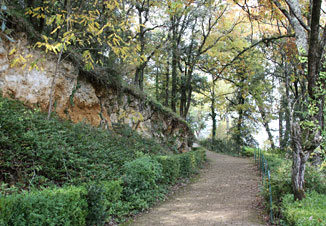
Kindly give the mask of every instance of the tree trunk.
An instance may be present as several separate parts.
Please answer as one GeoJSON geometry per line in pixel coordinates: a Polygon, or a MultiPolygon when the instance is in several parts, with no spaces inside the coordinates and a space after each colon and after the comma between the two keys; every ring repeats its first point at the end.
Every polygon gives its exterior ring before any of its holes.
{"type": "Polygon", "coordinates": [[[168,106],[169,106],[169,78],[170,68],[169,59],[167,62],[167,63],[166,79],[165,80],[165,104],[163,105],[168,106]]]}
{"type": "Polygon", "coordinates": [[[193,66],[191,66],[191,67],[188,71],[188,76],[186,86],[186,91],[187,91],[186,95],[186,99],[184,113],[183,117],[186,118],[187,115],[189,111],[191,105],[192,95],[192,83],[191,85],[192,80],[193,70],[193,66]]]}
{"type": "Polygon", "coordinates": [[[263,121],[263,125],[268,135],[268,140],[269,140],[271,144],[271,148],[274,149],[275,149],[275,145],[273,140],[273,136],[270,129],[269,124],[266,118],[266,114],[262,108],[262,107],[258,105],[259,110],[263,121]]]}
{"type": "Polygon", "coordinates": [[[292,126],[292,141],[293,153],[292,174],[292,184],[294,195],[294,199],[297,200],[301,200],[305,197],[304,188],[304,182],[305,166],[310,154],[309,152],[304,152],[301,142],[301,132],[300,127],[298,123],[294,123],[292,126]]]}
{"type": "Polygon", "coordinates": [[[284,148],[289,146],[289,142],[291,133],[291,114],[289,104],[290,106],[290,94],[289,81],[289,77],[287,69],[286,68],[286,73],[285,77],[286,81],[286,86],[285,99],[283,105],[284,103],[285,113],[285,124],[286,122],[285,129],[283,142],[283,146],[284,148]]]}
{"type": "Polygon", "coordinates": [[[215,111],[215,81],[213,78],[213,85],[211,93],[211,99],[210,97],[211,103],[211,107],[210,105],[211,111],[211,113],[209,114],[212,120],[212,134],[211,147],[212,151],[214,147],[214,140],[215,142],[217,124],[216,117],[217,115],[215,111]]]}
{"type": "Polygon", "coordinates": [[[214,106],[215,106],[215,102],[213,98],[211,101],[211,113],[210,115],[212,119],[212,140],[215,140],[216,134],[217,124],[216,115],[218,114],[216,114],[214,106]]]}
{"type": "MultiPolygon", "coordinates": [[[[43,32],[44,27],[45,23],[45,19],[41,17],[39,22],[38,31],[40,34],[43,32]]],[[[42,8],[44,8],[44,0],[42,0],[41,3],[42,8]]],[[[43,13],[45,13],[43,9],[42,12],[43,13]]]]}
{"type": "Polygon", "coordinates": [[[140,49],[139,56],[141,59],[140,65],[138,66],[137,66],[134,80],[134,84],[140,88],[140,90],[143,90],[144,76],[144,69],[146,64],[142,61],[146,59],[144,59],[142,58],[144,54],[145,50],[145,42],[144,29],[142,17],[142,12],[139,8],[138,14],[139,26],[140,31],[139,32],[138,40],[140,44],[140,49]]]}
{"type": "Polygon", "coordinates": [[[49,103],[47,119],[49,120],[51,116],[53,105],[53,98],[55,97],[53,97],[55,90],[54,91],[55,87],[55,83],[58,72],[60,61],[61,63],[61,60],[64,48],[61,48],[61,50],[58,56],[57,62],[56,64],[55,71],[52,81],[50,90],[49,103]]]}
{"type": "Polygon", "coordinates": [[[215,111],[215,99],[212,98],[211,101],[211,111],[210,115],[212,120],[212,132],[211,147],[212,151],[214,148],[214,143],[216,136],[217,122],[216,117],[217,115],[215,111]]]}
{"type": "Polygon", "coordinates": [[[180,86],[180,104],[179,109],[181,118],[182,116],[183,118],[185,113],[186,97],[186,87],[185,85],[184,78],[181,77],[180,86]]]}
{"type": "Polygon", "coordinates": [[[155,82],[155,92],[156,100],[159,101],[159,74],[158,67],[156,67],[156,71],[155,82]]]}
{"type": "Polygon", "coordinates": [[[176,103],[177,85],[177,65],[178,61],[177,48],[178,48],[177,43],[177,25],[175,20],[175,16],[173,16],[172,23],[173,23],[172,26],[172,80],[171,99],[171,108],[173,112],[176,112],[176,103]]]}
{"type": "Polygon", "coordinates": [[[281,149],[285,148],[283,146],[283,137],[284,139],[283,134],[284,136],[283,129],[283,119],[284,121],[283,117],[284,113],[283,104],[282,105],[283,101],[283,99],[282,97],[279,111],[279,120],[278,118],[279,122],[279,148],[281,149]]]}
{"type": "MultiPolygon", "coordinates": [[[[243,143],[241,138],[242,134],[241,131],[242,133],[243,117],[243,113],[244,113],[242,108],[240,108],[238,112],[238,117],[237,126],[236,143],[238,151],[238,154],[240,154],[240,151],[242,144],[243,143]]],[[[239,92],[239,97],[238,104],[242,106],[244,104],[245,100],[242,96],[242,91],[239,92]]]]}
{"type": "MultiPolygon", "coordinates": [[[[304,197],[304,181],[305,165],[310,155],[321,143],[320,128],[318,128],[322,123],[321,111],[323,113],[324,106],[320,105],[322,101],[317,101],[318,95],[317,87],[320,76],[320,71],[322,54],[323,49],[320,45],[320,39],[319,41],[320,34],[319,32],[320,22],[321,0],[313,0],[312,5],[310,30],[308,40],[309,49],[308,52],[308,73],[306,77],[308,81],[308,96],[310,104],[315,104],[319,111],[310,115],[304,119],[312,121],[316,124],[315,128],[306,128],[298,123],[299,122],[292,123],[292,130],[293,160],[293,165],[292,180],[294,196],[294,200],[302,200],[304,197]],[[304,141],[302,138],[304,133],[304,141]]],[[[305,102],[305,99],[300,100],[305,102]]]]}

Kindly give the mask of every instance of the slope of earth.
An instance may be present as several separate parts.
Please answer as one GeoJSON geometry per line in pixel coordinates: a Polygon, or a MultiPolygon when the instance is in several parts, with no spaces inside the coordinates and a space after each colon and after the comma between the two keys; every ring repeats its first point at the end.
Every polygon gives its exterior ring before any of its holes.
{"type": "Polygon", "coordinates": [[[150,212],[139,217],[128,225],[142,226],[163,225],[171,226],[192,225],[217,225],[226,226],[231,225],[254,226],[264,225],[261,212],[255,208],[258,198],[258,194],[259,190],[258,185],[260,181],[257,173],[254,168],[254,166],[249,159],[238,158],[211,152],[207,152],[207,157],[210,162],[209,167],[204,170],[198,180],[188,186],[168,201],[154,208],[150,212]]]}

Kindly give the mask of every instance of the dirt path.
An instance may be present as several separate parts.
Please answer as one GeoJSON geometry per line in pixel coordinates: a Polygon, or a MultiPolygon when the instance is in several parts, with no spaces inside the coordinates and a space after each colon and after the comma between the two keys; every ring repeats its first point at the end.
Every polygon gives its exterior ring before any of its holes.
{"type": "Polygon", "coordinates": [[[206,226],[219,225],[223,226],[227,225],[258,226],[264,225],[261,216],[254,207],[257,198],[259,179],[253,165],[249,159],[237,158],[211,152],[207,152],[207,156],[210,162],[209,166],[201,172],[199,179],[187,186],[181,191],[167,201],[154,208],[148,213],[141,216],[129,225],[142,226],[155,226],[159,225],[174,226],[180,226],[184,225],[188,226],[195,225],[206,226]]]}

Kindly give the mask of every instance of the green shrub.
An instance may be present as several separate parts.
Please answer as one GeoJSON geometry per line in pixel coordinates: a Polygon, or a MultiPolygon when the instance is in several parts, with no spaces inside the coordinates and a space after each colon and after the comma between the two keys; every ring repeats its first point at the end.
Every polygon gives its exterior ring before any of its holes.
{"type": "Polygon", "coordinates": [[[121,180],[117,180],[113,181],[105,181],[101,183],[103,187],[106,202],[105,206],[106,204],[107,209],[110,209],[114,203],[120,200],[121,198],[123,189],[121,180]]]}
{"type": "Polygon", "coordinates": [[[86,219],[87,226],[88,225],[104,225],[105,221],[108,217],[107,213],[106,206],[105,207],[106,201],[105,190],[104,190],[102,185],[97,183],[92,183],[94,184],[87,185],[87,195],[88,213],[86,219]]]}
{"type": "Polygon", "coordinates": [[[306,198],[301,201],[294,201],[294,198],[292,194],[287,194],[289,195],[284,196],[282,205],[283,213],[285,219],[287,223],[291,225],[298,226],[322,226],[326,224],[326,194],[319,194],[316,192],[312,192],[310,193],[306,193],[306,198]]]}
{"type": "Polygon", "coordinates": [[[86,225],[85,221],[87,213],[87,203],[85,198],[86,190],[82,188],[70,187],[64,187],[66,188],[54,189],[48,189],[40,191],[25,192],[21,194],[16,194],[0,197],[0,219],[1,225],[20,226],[28,226],[51,225],[53,226],[58,225],[86,225]]]}
{"type": "Polygon", "coordinates": [[[292,191],[291,178],[291,165],[290,161],[283,161],[279,166],[278,168],[272,168],[271,173],[271,179],[270,184],[271,182],[272,197],[273,205],[271,208],[269,198],[270,200],[268,183],[264,183],[263,194],[266,204],[267,209],[273,208],[273,212],[275,216],[275,217],[279,218],[280,216],[281,211],[280,207],[282,200],[282,198],[286,195],[291,193],[292,191]]]}
{"type": "Polygon", "coordinates": [[[120,217],[121,215],[125,215],[126,210],[123,205],[124,205],[121,200],[122,193],[123,189],[121,180],[116,180],[112,181],[105,181],[94,183],[87,185],[88,195],[87,194],[88,208],[88,212],[87,221],[88,225],[103,225],[105,221],[106,221],[108,217],[120,217]]]}
{"type": "Polygon", "coordinates": [[[257,149],[249,147],[243,147],[241,151],[241,156],[248,157],[253,157],[255,152],[255,150],[257,154],[257,149]]]}
{"type": "Polygon", "coordinates": [[[188,152],[186,153],[181,154],[177,157],[179,157],[180,167],[180,176],[186,178],[190,177],[190,175],[196,172],[196,166],[197,168],[195,156],[192,152],[188,152]]]}
{"type": "Polygon", "coordinates": [[[122,178],[124,185],[123,196],[125,200],[131,203],[131,208],[136,211],[147,209],[151,203],[155,202],[160,195],[158,182],[162,177],[162,167],[160,163],[153,159],[149,156],[143,156],[125,164],[123,167],[124,174],[122,178]]]}
{"type": "Polygon", "coordinates": [[[321,173],[317,168],[313,166],[308,163],[306,167],[305,176],[305,190],[309,192],[314,191],[315,191],[322,194],[322,193],[326,194],[326,181],[325,174],[321,173]]]}
{"type": "Polygon", "coordinates": [[[105,206],[107,213],[109,217],[113,217],[117,220],[129,214],[130,204],[127,202],[123,202],[122,199],[123,191],[122,180],[117,180],[113,181],[108,181],[102,182],[103,190],[104,188],[105,202],[105,206]]]}
{"type": "Polygon", "coordinates": [[[160,183],[165,184],[172,184],[176,183],[177,179],[179,178],[180,172],[180,163],[177,157],[175,156],[157,156],[156,159],[162,166],[162,179],[160,182],[160,183]]]}
{"type": "Polygon", "coordinates": [[[197,150],[193,151],[191,151],[195,154],[196,164],[198,168],[199,168],[203,166],[204,162],[206,162],[206,150],[203,148],[198,148],[197,150]]]}

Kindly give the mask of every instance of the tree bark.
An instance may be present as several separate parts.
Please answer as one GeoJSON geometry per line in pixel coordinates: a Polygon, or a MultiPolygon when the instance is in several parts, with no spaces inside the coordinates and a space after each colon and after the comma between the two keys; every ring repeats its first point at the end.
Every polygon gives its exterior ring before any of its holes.
{"type": "Polygon", "coordinates": [[[268,135],[268,139],[270,142],[272,150],[273,149],[275,149],[275,145],[273,140],[273,136],[270,129],[269,124],[266,118],[266,114],[260,105],[259,107],[258,105],[260,113],[262,118],[264,127],[268,135]]]}
{"type": "Polygon", "coordinates": [[[282,149],[283,149],[283,141],[284,139],[283,134],[284,136],[283,129],[284,131],[283,126],[283,121],[284,121],[283,117],[284,113],[283,103],[284,101],[282,96],[279,112],[279,119],[278,117],[279,123],[279,148],[282,149]]]}
{"type": "MultiPolygon", "coordinates": [[[[322,1],[320,0],[314,0],[310,1],[310,5],[311,9],[308,13],[309,23],[306,25],[301,12],[301,8],[298,0],[285,0],[290,10],[285,10],[278,0],[272,0],[280,10],[287,18],[295,32],[296,43],[299,54],[304,55],[308,54],[308,72],[304,73],[305,67],[301,69],[302,74],[305,74],[306,81],[297,76],[295,86],[300,79],[304,89],[307,84],[308,90],[308,95],[301,89],[302,93],[299,97],[297,89],[295,93],[296,98],[295,102],[300,105],[311,106],[315,106],[317,109],[303,118],[302,114],[298,114],[293,111],[297,111],[296,106],[292,106],[291,118],[290,122],[291,126],[291,135],[293,154],[292,187],[293,186],[294,199],[301,200],[304,196],[304,182],[305,164],[310,155],[321,143],[320,128],[322,124],[324,108],[323,101],[318,101],[318,99],[324,98],[325,94],[319,94],[317,87],[320,80],[320,70],[323,53],[324,45],[326,42],[326,30],[321,35],[319,30],[320,26],[321,9],[322,1]],[[298,122],[308,121],[312,122],[316,125],[312,128],[298,122]],[[303,49],[304,53],[300,50],[303,49]]],[[[288,98],[288,105],[290,105],[290,98],[288,98]]],[[[301,109],[301,111],[307,111],[307,109],[301,109]]]]}
{"type": "Polygon", "coordinates": [[[156,100],[159,101],[159,74],[158,67],[156,67],[155,83],[155,92],[156,100]]]}
{"type": "Polygon", "coordinates": [[[138,9],[138,19],[140,31],[138,36],[138,40],[140,44],[140,50],[139,54],[141,59],[141,62],[139,66],[137,66],[134,80],[134,84],[140,88],[142,91],[143,89],[144,72],[144,68],[142,60],[144,60],[142,58],[144,54],[145,46],[145,42],[144,29],[142,17],[142,9],[138,9]]]}
{"type": "Polygon", "coordinates": [[[309,152],[305,153],[302,146],[301,141],[301,135],[302,137],[301,130],[299,125],[296,121],[292,126],[292,141],[293,153],[292,174],[292,184],[294,195],[294,199],[297,200],[302,200],[305,196],[304,188],[304,184],[305,166],[310,154],[309,152]]]}
{"type": "Polygon", "coordinates": [[[165,87],[165,104],[163,105],[168,106],[169,106],[169,81],[170,67],[169,60],[167,60],[167,68],[166,72],[165,87]]]}
{"type": "Polygon", "coordinates": [[[176,103],[177,85],[177,64],[178,60],[177,49],[177,33],[176,29],[175,18],[171,21],[175,24],[171,25],[173,26],[172,37],[172,76],[171,74],[172,80],[171,99],[171,108],[173,112],[176,112],[176,103]]]}
{"type": "Polygon", "coordinates": [[[49,103],[47,119],[49,120],[51,116],[53,105],[53,98],[55,97],[53,97],[55,90],[54,91],[55,87],[55,84],[56,78],[58,74],[59,65],[61,61],[61,59],[63,52],[64,48],[62,46],[60,53],[59,53],[55,69],[55,71],[52,81],[50,90],[49,103]]]}
{"type": "Polygon", "coordinates": [[[212,140],[211,145],[213,151],[214,145],[213,147],[216,136],[217,122],[216,117],[217,115],[215,111],[215,80],[213,80],[212,95],[210,99],[211,99],[211,111],[210,115],[212,120],[212,140]]]}

